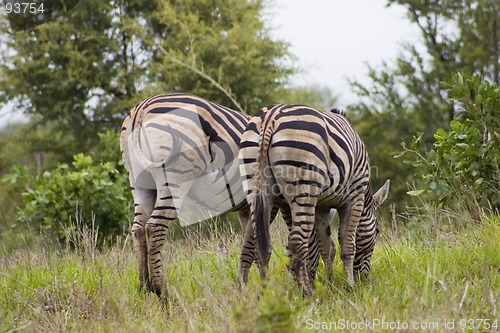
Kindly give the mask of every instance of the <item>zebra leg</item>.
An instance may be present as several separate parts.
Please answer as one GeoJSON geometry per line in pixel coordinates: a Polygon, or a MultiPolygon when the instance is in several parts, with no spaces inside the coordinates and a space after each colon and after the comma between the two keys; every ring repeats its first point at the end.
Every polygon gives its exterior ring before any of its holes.
{"type": "MultiPolygon", "coordinates": [[[[237,213],[243,228],[243,221],[245,221],[244,235],[243,244],[242,250],[240,256],[240,262],[236,280],[236,285],[242,287],[247,284],[249,273],[251,266],[254,261],[258,264],[256,256],[255,237],[255,233],[252,224],[248,223],[249,215],[249,211],[242,211],[237,213]]],[[[272,208],[271,217],[270,223],[272,223],[277,214],[278,210],[277,206],[272,208]]]]}
{"type": "MultiPolygon", "coordinates": [[[[330,216],[330,209],[317,209],[316,212],[314,229],[317,235],[319,246],[319,250],[325,266],[326,275],[328,282],[333,282],[333,264],[336,253],[336,247],[331,237],[330,216]]],[[[309,245],[311,248],[311,243],[309,245]]]]}
{"type": "Polygon", "coordinates": [[[315,204],[298,204],[297,201],[293,201],[291,207],[292,218],[293,222],[287,246],[290,252],[291,258],[291,270],[296,280],[303,287],[303,295],[306,297],[311,296],[313,291],[311,283],[308,276],[307,266],[308,252],[308,246],[313,230],[315,214],[314,209],[315,204]]]}
{"type": "MultiPolygon", "coordinates": [[[[307,270],[309,279],[312,286],[314,286],[314,282],[316,277],[317,268],[319,263],[319,258],[320,252],[318,248],[318,235],[313,228],[309,242],[308,247],[308,251],[307,270]]],[[[288,208],[282,208],[281,210],[283,218],[288,228],[290,234],[292,226],[292,219],[290,210],[288,206],[288,208]]],[[[287,245],[285,250],[285,254],[291,259],[291,253],[288,247],[290,236],[289,234],[287,245]]],[[[287,269],[291,271],[291,267],[288,264],[287,269]]]]}
{"type": "Polygon", "coordinates": [[[308,251],[307,270],[310,283],[313,288],[316,277],[317,270],[319,263],[320,255],[320,251],[318,239],[318,236],[316,232],[313,227],[308,244],[308,251]]]}
{"type": "Polygon", "coordinates": [[[249,271],[253,262],[256,258],[255,241],[254,230],[251,223],[246,223],[246,227],[244,230],[243,247],[240,256],[240,262],[237,276],[236,281],[237,285],[242,286],[246,285],[248,278],[249,271]]]}
{"type": "Polygon", "coordinates": [[[375,224],[369,223],[365,223],[368,221],[360,221],[357,229],[356,236],[356,254],[354,260],[354,277],[356,281],[361,280],[366,280],[369,278],[371,258],[374,250],[376,237],[377,233],[377,228],[375,224]]]}
{"type": "Polygon", "coordinates": [[[169,187],[163,187],[158,190],[156,203],[150,218],[147,223],[145,229],[146,233],[148,257],[148,262],[150,278],[150,291],[154,292],[165,302],[168,297],[168,292],[164,282],[164,271],[161,251],[165,241],[168,230],[173,223],[177,216],[177,213],[172,195],[169,187]]]}
{"type": "Polygon", "coordinates": [[[357,200],[340,209],[339,210],[340,223],[339,230],[339,238],[341,259],[342,259],[344,266],[344,272],[347,283],[349,287],[354,287],[354,278],[353,269],[354,259],[356,252],[356,232],[363,207],[364,198],[357,198],[357,200]]]}
{"type": "Polygon", "coordinates": [[[140,288],[142,289],[147,288],[148,291],[151,290],[149,279],[149,272],[147,259],[148,255],[147,243],[146,239],[145,226],[151,215],[156,197],[156,190],[141,189],[136,187],[132,189],[135,208],[134,221],[132,227],[132,232],[137,261],[138,262],[139,280],[140,288]]]}

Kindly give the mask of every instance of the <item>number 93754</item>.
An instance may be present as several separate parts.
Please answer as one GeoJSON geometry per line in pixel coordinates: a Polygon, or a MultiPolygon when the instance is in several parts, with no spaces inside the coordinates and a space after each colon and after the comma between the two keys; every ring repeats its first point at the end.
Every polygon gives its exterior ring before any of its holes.
{"type": "Polygon", "coordinates": [[[37,14],[42,13],[45,11],[43,2],[6,2],[5,5],[5,9],[7,14],[37,14]]]}

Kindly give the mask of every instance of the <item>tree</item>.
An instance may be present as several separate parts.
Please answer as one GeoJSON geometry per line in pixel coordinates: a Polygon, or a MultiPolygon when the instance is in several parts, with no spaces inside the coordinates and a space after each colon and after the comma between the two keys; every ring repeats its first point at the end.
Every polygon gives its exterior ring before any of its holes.
{"type": "Polygon", "coordinates": [[[481,220],[482,209],[492,209],[497,212],[500,210],[500,121],[498,114],[500,107],[500,89],[497,84],[484,81],[480,76],[464,77],[459,72],[445,83],[448,94],[452,100],[460,109],[460,115],[461,121],[451,119],[449,131],[439,128],[434,135],[435,141],[432,149],[427,150],[420,147],[420,136],[414,136],[410,148],[403,144],[403,150],[397,153],[396,157],[405,156],[404,162],[417,168],[418,172],[415,178],[419,180],[419,188],[408,193],[412,195],[433,194],[431,198],[440,205],[452,206],[463,205],[472,215],[477,220],[481,220]]]}
{"type": "Polygon", "coordinates": [[[100,139],[100,147],[91,151],[89,155],[79,154],[75,155],[71,164],[59,163],[56,168],[34,176],[29,175],[28,170],[19,165],[15,166],[10,174],[4,176],[4,181],[13,184],[21,183],[25,184],[22,191],[23,205],[17,209],[17,219],[10,221],[10,225],[0,225],[0,239],[2,230],[14,229],[20,231],[29,229],[33,232],[32,238],[36,239],[40,234],[49,236],[52,240],[66,241],[68,231],[80,228],[84,226],[97,228],[100,242],[110,236],[122,235],[127,228],[131,209],[131,192],[124,189],[128,188],[129,181],[120,154],[116,131],[108,131],[99,135],[100,139]]]}
{"type": "Polygon", "coordinates": [[[413,172],[410,167],[393,160],[388,153],[398,148],[401,141],[409,142],[414,133],[423,132],[421,139],[425,147],[431,147],[434,142],[433,135],[438,128],[447,128],[450,120],[456,115],[455,105],[448,99],[445,87],[440,83],[458,71],[468,75],[480,73],[488,80],[498,83],[500,45],[498,37],[500,36],[500,3],[495,0],[476,1],[470,0],[388,0],[388,5],[400,5],[406,9],[408,19],[419,27],[424,51],[414,45],[403,44],[403,51],[393,64],[386,63],[376,68],[369,68],[370,85],[363,85],[355,80],[351,81],[352,88],[361,98],[360,102],[352,106],[357,116],[355,122],[363,137],[367,142],[372,164],[378,166],[380,179],[392,178],[394,186],[391,190],[391,196],[395,202],[405,197],[406,183],[412,179],[413,172]]]}
{"type": "Polygon", "coordinates": [[[155,0],[146,3],[135,0],[81,0],[77,6],[66,15],[30,30],[8,35],[4,32],[0,36],[5,45],[0,51],[0,106],[15,102],[15,107],[29,115],[34,125],[48,128],[53,135],[33,146],[43,151],[50,150],[58,152],[67,162],[77,152],[86,150],[97,142],[97,134],[107,128],[118,128],[125,113],[144,97],[155,93],[183,91],[201,95],[214,101],[236,108],[235,101],[246,111],[252,112],[264,104],[275,102],[282,91],[288,75],[295,71],[282,60],[290,56],[287,43],[271,38],[262,18],[264,0],[192,1],[155,0]]]}
{"type": "Polygon", "coordinates": [[[269,31],[261,17],[264,4],[262,0],[253,1],[241,0],[220,1],[204,0],[199,1],[187,0],[182,2],[172,1],[159,1],[157,9],[146,18],[153,30],[149,32],[154,38],[151,46],[154,62],[150,68],[152,81],[160,90],[192,92],[208,99],[236,109],[241,109],[249,113],[253,113],[264,105],[275,103],[286,90],[284,86],[289,75],[295,70],[284,63],[290,55],[287,43],[271,39],[269,31]],[[206,78],[210,78],[221,84],[226,93],[222,93],[206,78]]]}

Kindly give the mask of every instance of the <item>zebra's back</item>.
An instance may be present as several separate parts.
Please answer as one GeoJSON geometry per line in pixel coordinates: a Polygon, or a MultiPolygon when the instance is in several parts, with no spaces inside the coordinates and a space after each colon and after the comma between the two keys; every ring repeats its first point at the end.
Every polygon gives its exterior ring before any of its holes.
{"type": "Polygon", "coordinates": [[[320,193],[318,199],[321,204],[337,208],[344,201],[352,186],[358,186],[358,183],[370,177],[370,171],[368,157],[364,145],[344,113],[338,113],[321,112],[304,105],[281,105],[261,109],[249,122],[247,129],[242,138],[240,156],[242,160],[242,173],[245,179],[244,188],[246,193],[251,191],[248,180],[253,177],[257,168],[257,153],[260,135],[269,130],[272,134],[268,151],[270,166],[279,176],[281,184],[277,184],[283,189],[290,188],[290,184],[299,179],[307,179],[311,182],[310,186],[319,187],[320,193]]]}

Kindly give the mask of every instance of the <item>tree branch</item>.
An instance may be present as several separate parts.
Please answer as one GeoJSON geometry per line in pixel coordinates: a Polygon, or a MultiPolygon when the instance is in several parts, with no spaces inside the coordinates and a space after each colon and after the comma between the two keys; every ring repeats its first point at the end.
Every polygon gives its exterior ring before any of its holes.
{"type": "Polygon", "coordinates": [[[207,80],[211,83],[218,89],[225,94],[238,109],[240,112],[245,113],[244,109],[241,106],[231,93],[218,82],[209,75],[203,71],[196,68],[194,60],[192,65],[189,65],[176,58],[175,56],[171,54],[166,50],[164,49],[162,45],[158,45],[158,49],[170,58],[171,61],[183,67],[192,71],[203,78],[207,80]]]}

